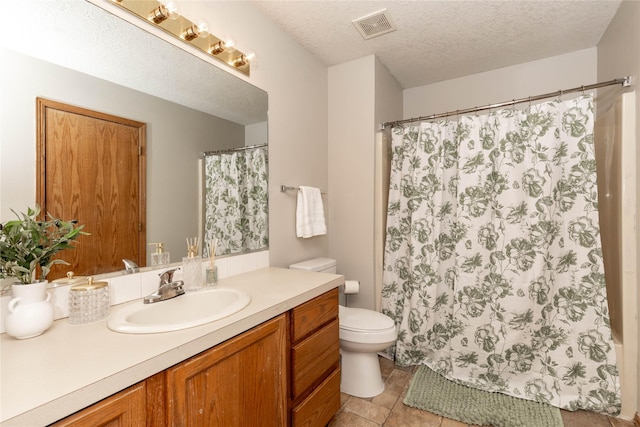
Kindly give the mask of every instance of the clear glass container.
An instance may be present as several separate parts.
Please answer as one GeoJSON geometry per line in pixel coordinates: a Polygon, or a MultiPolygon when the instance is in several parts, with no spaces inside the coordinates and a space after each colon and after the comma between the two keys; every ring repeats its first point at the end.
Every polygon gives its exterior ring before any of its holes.
{"type": "Polygon", "coordinates": [[[218,280],[218,270],[217,265],[208,265],[206,268],[206,275],[205,273],[206,281],[206,285],[208,286],[212,286],[217,284],[218,280]]]}
{"type": "Polygon", "coordinates": [[[183,289],[187,292],[203,289],[205,281],[201,256],[196,256],[194,257],[184,257],[182,261],[183,277],[184,284],[183,289]]]}
{"type": "Polygon", "coordinates": [[[107,282],[93,282],[93,278],[89,277],[86,283],[78,284],[71,287],[69,293],[69,323],[74,324],[85,324],[101,320],[107,317],[109,313],[110,299],[109,287],[107,282]]]}

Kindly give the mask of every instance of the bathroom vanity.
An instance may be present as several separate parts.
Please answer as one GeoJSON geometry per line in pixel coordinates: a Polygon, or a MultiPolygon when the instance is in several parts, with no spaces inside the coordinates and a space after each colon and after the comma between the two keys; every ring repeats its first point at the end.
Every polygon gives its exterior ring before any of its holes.
{"type": "Polygon", "coordinates": [[[245,290],[253,299],[245,309],[229,317],[201,326],[180,331],[156,334],[121,334],[108,330],[105,321],[79,326],[69,325],[66,319],[55,322],[54,327],[39,338],[21,341],[2,335],[2,425],[100,425],[186,425],[221,426],[244,425],[303,426],[326,425],[340,405],[339,335],[338,322],[338,288],[345,280],[338,275],[312,273],[275,268],[267,268],[221,280],[219,286],[245,290]],[[49,370],[39,365],[22,375],[14,370],[36,359],[49,370]]]}

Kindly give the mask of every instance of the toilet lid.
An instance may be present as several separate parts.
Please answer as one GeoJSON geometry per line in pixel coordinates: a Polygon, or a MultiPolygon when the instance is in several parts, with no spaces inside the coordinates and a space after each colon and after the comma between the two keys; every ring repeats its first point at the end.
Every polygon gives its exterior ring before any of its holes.
{"type": "Polygon", "coordinates": [[[339,323],[341,329],[355,331],[378,331],[390,329],[395,327],[393,320],[389,317],[381,313],[366,309],[339,306],[339,323]]]}

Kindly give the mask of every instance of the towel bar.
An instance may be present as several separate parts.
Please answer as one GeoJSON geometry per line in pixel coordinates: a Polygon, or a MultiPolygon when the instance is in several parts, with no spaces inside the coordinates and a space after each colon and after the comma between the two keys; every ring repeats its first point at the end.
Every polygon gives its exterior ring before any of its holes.
{"type": "MultiPolygon", "coordinates": [[[[282,185],[280,186],[281,192],[283,192],[295,190],[299,190],[299,187],[294,187],[282,185]]],[[[326,194],[326,192],[322,192],[321,190],[321,194],[326,194]]]]}

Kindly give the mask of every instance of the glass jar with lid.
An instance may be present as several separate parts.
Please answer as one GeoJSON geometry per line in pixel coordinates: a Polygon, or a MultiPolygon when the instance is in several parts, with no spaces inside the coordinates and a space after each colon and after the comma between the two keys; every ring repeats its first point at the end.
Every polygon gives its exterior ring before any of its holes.
{"type": "Polygon", "coordinates": [[[82,324],[89,323],[101,320],[107,317],[109,312],[110,296],[108,282],[102,281],[98,281],[94,282],[92,277],[88,277],[85,282],[76,284],[71,287],[69,293],[69,323],[74,324],[82,324]]]}

